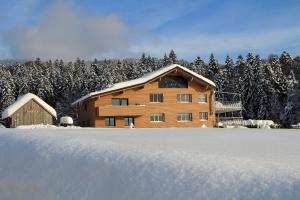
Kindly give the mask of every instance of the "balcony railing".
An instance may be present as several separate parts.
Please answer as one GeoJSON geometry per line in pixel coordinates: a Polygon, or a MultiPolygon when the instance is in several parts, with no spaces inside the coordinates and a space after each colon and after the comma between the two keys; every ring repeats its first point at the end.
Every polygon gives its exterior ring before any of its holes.
{"type": "Polygon", "coordinates": [[[115,106],[109,105],[107,106],[102,106],[97,108],[97,116],[101,117],[118,116],[139,116],[144,115],[145,111],[145,105],[137,105],[119,106],[115,106]]]}
{"type": "Polygon", "coordinates": [[[241,111],[242,109],[242,105],[240,101],[216,101],[215,104],[215,109],[216,113],[232,112],[237,111],[241,111]]]}

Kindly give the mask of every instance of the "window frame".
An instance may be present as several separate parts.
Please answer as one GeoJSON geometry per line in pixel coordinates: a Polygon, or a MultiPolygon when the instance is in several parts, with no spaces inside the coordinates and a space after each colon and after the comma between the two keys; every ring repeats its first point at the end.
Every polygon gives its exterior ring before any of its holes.
{"type": "Polygon", "coordinates": [[[112,98],[111,101],[111,105],[114,106],[128,106],[129,105],[129,101],[128,98],[112,98]],[[113,102],[115,101],[118,100],[118,104],[114,104],[113,102]],[[125,100],[127,104],[125,105],[123,105],[123,101],[125,100]]]}
{"type": "Polygon", "coordinates": [[[115,117],[105,117],[104,122],[105,120],[105,126],[108,127],[115,127],[116,126],[116,122],[115,117]],[[111,119],[113,119],[113,125],[111,125],[111,119]],[[108,120],[109,123],[107,125],[107,118],[108,120]]]}
{"type": "Polygon", "coordinates": [[[129,119],[131,118],[132,120],[133,126],[135,124],[134,119],[134,117],[128,117],[124,117],[123,123],[124,121],[124,126],[130,126],[130,122],[129,119]],[[127,122],[128,124],[125,123],[127,122]],[[127,118],[127,121],[126,120],[127,118]]]}
{"type": "Polygon", "coordinates": [[[176,89],[187,89],[189,86],[188,79],[182,76],[165,76],[161,77],[158,83],[158,88],[166,88],[171,89],[169,88],[176,89]]]}
{"type": "Polygon", "coordinates": [[[208,101],[208,99],[207,94],[199,94],[198,97],[198,103],[207,103],[208,101]],[[200,98],[203,97],[205,98],[205,101],[200,101],[204,99],[200,98]]]}
{"type": "Polygon", "coordinates": [[[149,96],[149,102],[152,103],[163,103],[163,93],[150,93],[149,96]]]}
{"type": "Polygon", "coordinates": [[[208,119],[208,112],[199,112],[199,117],[200,121],[207,121],[208,119]]]}
{"type": "Polygon", "coordinates": [[[150,122],[159,123],[165,122],[165,114],[163,113],[151,113],[150,116],[150,122]],[[161,121],[160,119],[161,117],[161,121]]]}
{"type": "Polygon", "coordinates": [[[177,122],[192,122],[193,120],[192,113],[178,113],[177,112],[176,117],[177,122]],[[187,118],[189,119],[186,119],[186,116],[189,116],[187,118]],[[185,119],[183,119],[183,117],[184,115],[185,117],[184,116],[185,119]]]}
{"type": "Polygon", "coordinates": [[[192,94],[178,94],[177,93],[176,98],[177,103],[192,103],[192,94]]]}

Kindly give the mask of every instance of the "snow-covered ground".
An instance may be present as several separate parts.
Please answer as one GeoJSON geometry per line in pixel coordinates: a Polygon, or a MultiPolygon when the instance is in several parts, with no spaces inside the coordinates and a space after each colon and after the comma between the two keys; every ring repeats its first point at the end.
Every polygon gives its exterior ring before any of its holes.
{"type": "Polygon", "coordinates": [[[145,200],[149,199],[153,200],[226,199],[300,199],[300,132],[296,130],[229,129],[84,129],[53,128],[49,129],[0,129],[0,200],[34,199],[89,200],[99,199],[110,200],[145,200]]]}

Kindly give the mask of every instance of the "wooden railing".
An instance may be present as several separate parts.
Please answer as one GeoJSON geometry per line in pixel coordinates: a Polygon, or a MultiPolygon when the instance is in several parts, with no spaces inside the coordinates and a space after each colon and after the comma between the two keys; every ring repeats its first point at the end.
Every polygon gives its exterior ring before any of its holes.
{"type": "Polygon", "coordinates": [[[228,112],[230,112],[242,110],[242,103],[239,101],[226,101],[222,102],[220,101],[216,101],[215,104],[215,109],[217,113],[228,112]]]}
{"type": "Polygon", "coordinates": [[[109,105],[107,106],[102,106],[97,108],[97,116],[101,117],[112,116],[137,116],[144,115],[145,111],[145,105],[137,105],[119,106],[115,106],[109,105]]]}

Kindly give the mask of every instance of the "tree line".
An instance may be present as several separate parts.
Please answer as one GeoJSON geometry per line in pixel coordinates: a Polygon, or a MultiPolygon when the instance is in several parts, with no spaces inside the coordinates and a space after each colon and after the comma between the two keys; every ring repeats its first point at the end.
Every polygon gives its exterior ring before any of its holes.
{"type": "Polygon", "coordinates": [[[292,58],[289,53],[283,52],[280,56],[272,54],[263,60],[260,56],[249,53],[244,57],[241,54],[235,61],[229,56],[227,56],[224,64],[220,64],[212,53],[207,63],[198,56],[193,62],[178,59],[175,52],[172,49],[169,54],[165,54],[162,58],[158,58],[152,57],[143,53],[139,59],[110,59],[87,61],[78,58],[75,62],[65,62],[62,60],[57,60],[41,61],[38,57],[36,60],[23,63],[16,63],[0,64],[0,113],[8,106],[16,100],[18,96],[30,92],[36,94],[57,110],[59,116],[70,115],[76,119],[76,111],[72,108],[70,104],[82,96],[94,91],[105,89],[116,83],[141,77],[145,74],[156,70],[169,64],[176,63],[188,68],[195,72],[204,76],[210,79],[216,83],[218,92],[240,93],[243,107],[243,117],[246,119],[270,119],[287,127],[300,121],[300,57],[292,58]]]}

